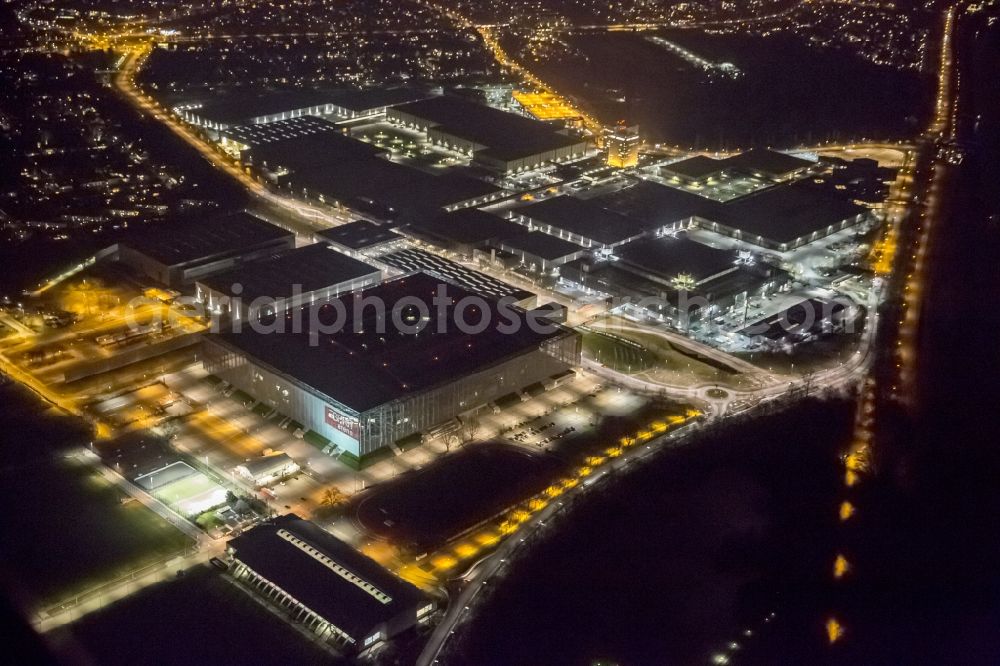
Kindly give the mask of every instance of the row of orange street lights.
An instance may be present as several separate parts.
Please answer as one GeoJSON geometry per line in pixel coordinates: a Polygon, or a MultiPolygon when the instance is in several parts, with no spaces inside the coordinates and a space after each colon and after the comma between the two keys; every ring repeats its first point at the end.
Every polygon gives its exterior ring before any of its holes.
{"type": "Polygon", "coordinates": [[[432,574],[425,568],[413,562],[404,562],[397,571],[401,577],[415,584],[425,587],[433,587],[437,582],[433,574],[446,575],[461,564],[468,563],[494,549],[503,539],[512,535],[525,523],[564,494],[585,483],[605,466],[621,456],[629,449],[649,442],[701,416],[703,412],[690,408],[683,414],[671,415],[653,422],[633,435],[620,438],[617,443],[606,448],[601,455],[588,455],[575,470],[566,476],[553,482],[541,492],[511,508],[496,522],[426,558],[433,570],[432,574]]]}
{"type": "MultiPolygon", "coordinates": [[[[917,219],[915,247],[905,263],[909,266],[902,297],[902,312],[896,337],[895,356],[897,373],[892,386],[892,395],[897,396],[901,386],[909,385],[915,373],[917,328],[922,297],[922,282],[931,224],[940,211],[942,179],[945,169],[936,163],[930,178],[926,202],[917,219]]],[[[955,76],[953,69],[954,57],[952,45],[957,7],[953,6],[945,12],[934,116],[924,136],[929,145],[954,134],[954,121],[957,111],[952,82],[955,76]]],[[[847,489],[857,485],[870,470],[870,458],[876,402],[876,380],[870,376],[864,382],[859,400],[851,446],[844,460],[844,484],[847,489]]],[[[891,224],[883,237],[872,249],[873,269],[878,276],[888,276],[898,268],[898,224],[891,224]]],[[[833,645],[843,638],[846,629],[838,617],[829,616],[825,625],[828,642],[833,645]]],[[[852,565],[843,553],[836,553],[831,573],[834,580],[843,580],[851,571],[852,565]]],[[[838,517],[844,523],[857,514],[857,507],[846,498],[839,506],[838,517]]],[[[893,214],[893,201],[901,202],[910,199],[909,187],[903,187],[902,197],[894,196],[890,200],[889,215],[893,214]]],[[[906,165],[900,175],[909,181],[906,165]]]]}

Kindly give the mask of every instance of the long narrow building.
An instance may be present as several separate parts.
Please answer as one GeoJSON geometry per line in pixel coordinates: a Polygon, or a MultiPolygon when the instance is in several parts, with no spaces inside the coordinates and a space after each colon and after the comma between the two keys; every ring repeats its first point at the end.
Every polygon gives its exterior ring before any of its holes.
{"type": "Polygon", "coordinates": [[[406,630],[433,611],[434,603],[421,592],[313,523],[289,514],[259,525],[230,541],[228,547],[232,575],[275,604],[287,610],[292,618],[345,652],[352,653],[363,651],[406,630]]]}

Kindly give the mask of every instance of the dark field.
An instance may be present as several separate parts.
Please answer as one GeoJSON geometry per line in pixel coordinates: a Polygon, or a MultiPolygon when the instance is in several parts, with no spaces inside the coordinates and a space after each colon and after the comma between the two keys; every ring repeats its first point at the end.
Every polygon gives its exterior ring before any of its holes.
{"type": "Polygon", "coordinates": [[[418,550],[439,546],[452,537],[495,515],[507,507],[544,489],[564,467],[553,457],[530,453],[506,444],[489,442],[468,447],[425,468],[408,474],[383,487],[376,487],[357,504],[357,517],[364,527],[395,542],[408,545],[418,550]]]}
{"type": "Polygon", "coordinates": [[[739,78],[709,77],[667,50],[644,39],[644,34],[614,33],[578,35],[569,42],[588,56],[590,60],[538,65],[538,70],[558,87],[588,103],[603,122],[611,124],[622,118],[640,125],[641,132],[652,141],[699,148],[745,147],[749,145],[787,147],[841,138],[898,138],[914,136],[929,102],[927,80],[911,72],[899,72],[840,54],[812,49],[792,36],[751,37],[739,35],[702,35],[689,30],[657,33],[711,60],[735,63],[745,74],[739,78]]]}
{"type": "Polygon", "coordinates": [[[109,666],[142,663],[163,665],[228,664],[326,664],[339,663],[336,658],[310,642],[246,594],[225,580],[215,571],[207,568],[189,570],[183,578],[151,587],[108,608],[86,617],[55,637],[54,644],[66,657],[109,666]]]}
{"type": "MultiPolygon", "coordinates": [[[[602,657],[626,665],[708,663],[712,655],[732,641],[753,641],[742,634],[748,628],[757,636],[767,635],[769,613],[797,616],[800,604],[818,596],[829,584],[840,472],[838,452],[851,431],[852,403],[809,403],[788,412],[722,428],[700,444],[667,453],[581,500],[523,560],[519,560],[474,616],[473,624],[443,663],[457,664],[584,665],[602,657]]],[[[822,639],[822,622],[805,625],[806,639],[818,644],[822,639]]]]}
{"type": "Polygon", "coordinates": [[[121,492],[81,462],[63,457],[68,450],[86,445],[91,435],[74,419],[42,413],[45,408],[36,398],[11,385],[0,390],[5,409],[0,414],[0,502],[11,510],[0,513],[0,558],[4,563],[1,583],[20,604],[32,607],[54,603],[97,584],[177,553],[190,545],[190,539],[138,503],[121,504],[121,492]]]}

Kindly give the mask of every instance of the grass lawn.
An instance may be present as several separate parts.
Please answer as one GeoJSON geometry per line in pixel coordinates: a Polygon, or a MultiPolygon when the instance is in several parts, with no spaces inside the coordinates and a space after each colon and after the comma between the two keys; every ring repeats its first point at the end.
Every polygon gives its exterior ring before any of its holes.
{"type": "Polygon", "coordinates": [[[583,335],[583,349],[585,354],[596,361],[616,371],[632,374],[652,368],[658,361],[657,355],[647,349],[640,344],[617,339],[611,336],[595,331],[585,331],[583,335]]]}
{"type": "Polygon", "coordinates": [[[696,385],[707,383],[715,383],[727,388],[736,389],[744,388],[750,384],[747,376],[739,371],[708,358],[703,357],[693,350],[681,345],[675,345],[668,340],[651,332],[624,330],[615,324],[635,326],[629,322],[611,316],[603,322],[611,328],[610,333],[642,347],[656,359],[649,369],[642,371],[649,380],[673,384],[696,385]]]}
{"type": "Polygon", "coordinates": [[[8,573],[15,575],[22,592],[39,605],[51,604],[183,550],[193,544],[189,538],[137,501],[121,504],[122,492],[85,464],[55,458],[35,460],[20,468],[7,468],[0,472],[0,498],[10,510],[0,514],[0,558],[8,573]]]}
{"type": "Polygon", "coordinates": [[[192,569],[183,577],[145,589],[106,608],[91,614],[53,636],[57,643],[70,634],[92,663],[105,665],[149,663],[164,666],[206,664],[336,664],[345,663],[319,647],[209,567],[192,569]]]}

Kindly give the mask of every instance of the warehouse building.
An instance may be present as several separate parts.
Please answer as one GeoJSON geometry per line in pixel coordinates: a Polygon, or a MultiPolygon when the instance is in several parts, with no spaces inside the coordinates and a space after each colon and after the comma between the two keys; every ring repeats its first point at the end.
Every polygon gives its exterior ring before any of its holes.
{"type": "Polygon", "coordinates": [[[466,208],[414,222],[400,231],[407,235],[471,258],[477,250],[485,250],[493,243],[526,231],[522,226],[482,210],[471,208],[466,208]]]}
{"type": "Polygon", "coordinates": [[[666,232],[689,227],[699,217],[710,219],[720,204],[711,200],[683,190],[649,181],[643,180],[629,187],[588,200],[609,210],[632,219],[650,235],[660,235],[666,232]]]}
{"type": "MultiPolygon", "coordinates": [[[[323,130],[308,132],[300,127],[283,139],[271,141],[259,140],[241,153],[241,160],[262,172],[271,180],[279,184],[286,184],[294,174],[331,170],[347,162],[389,157],[388,151],[352,138],[338,131],[323,130]]],[[[323,129],[325,121],[318,119],[321,124],[307,123],[316,130],[323,129]]],[[[244,141],[252,141],[264,133],[254,131],[253,137],[245,136],[244,141]]]]}
{"type": "Polygon", "coordinates": [[[237,158],[244,159],[246,151],[272,144],[305,139],[302,143],[309,144],[321,134],[330,133],[343,134],[342,129],[335,124],[318,116],[307,115],[265,124],[232,126],[219,132],[219,142],[225,151],[237,158]]]}
{"type": "Polygon", "coordinates": [[[357,220],[352,222],[316,232],[315,239],[319,242],[325,243],[346,255],[363,260],[405,248],[407,244],[406,238],[387,226],[376,224],[366,220],[357,220]]]}
{"type": "Polygon", "coordinates": [[[399,579],[378,564],[313,523],[290,514],[261,523],[230,541],[227,548],[233,576],[270,602],[286,610],[295,621],[348,654],[360,653],[412,627],[434,610],[434,603],[411,584],[399,579]]]}
{"type": "Polygon", "coordinates": [[[768,149],[752,149],[725,159],[726,168],[755,177],[768,179],[777,182],[791,181],[805,176],[820,166],[816,162],[768,149]]]}
{"type": "Polygon", "coordinates": [[[312,137],[304,137],[261,146],[248,151],[248,163],[266,172],[270,179],[306,199],[359,211],[376,220],[405,222],[430,217],[445,211],[485,204],[506,196],[506,191],[490,183],[448,170],[436,175],[388,159],[389,152],[373,145],[336,133],[323,133],[312,137]]]}
{"type": "Polygon", "coordinates": [[[737,253],[732,250],[719,249],[683,238],[664,237],[639,241],[619,249],[616,253],[622,267],[643,277],[673,288],[686,288],[691,290],[738,270],[737,253]]]}
{"type": "Polygon", "coordinates": [[[659,166],[660,174],[664,177],[686,185],[701,186],[710,180],[720,178],[725,170],[725,160],[714,159],[703,155],[699,155],[659,166]]]}
{"type": "Polygon", "coordinates": [[[240,212],[200,221],[170,224],[169,228],[158,225],[148,225],[131,233],[122,241],[103,252],[141,274],[165,285],[177,287],[192,283],[197,280],[294,247],[295,235],[248,214],[240,212]]]}
{"type": "Polygon", "coordinates": [[[277,452],[249,459],[244,463],[235,468],[236,473],[245,480],[257,487],[269,486],[300,471],[300,467],[290,456],[282,452],[277,452]]]}
{"type": "Polygon", "coordinates": [[[431,143],[464,153],[472,158],[474,162],[502,174],[510,174],[537,168],[549,163],[570,160],[585,156],[588,148],[587,142],[549,124],[452,96],[440,96],[388,109],[386,115],[388,121],[423,132],[431,143]]]}
{"type": "Polygon", "coordinates": [[[707,229],[767,249],[785,252],[826,237],[838,231],[858,226],[873,220],[871,210],[807,181],[803,181],[769,188],[721,205],[694,222],[693,226],[707,229]]]}
{"type": "MultiPolygon", "coordinates": [[[[500,396],[544,380],[580,363],[580,335],[554,325],[532,327],[523,321],[509,331],[502,325],[513,312],[509,298],[503,308],[496,300],[470,299],[474,293],[421,272],[386,282],[360,293],[342,296],[335,302],[304,309],[298,313],[308,322],[321,322],[277,335],[251,330],[222,332],[205,338],[204,368],[246,392],[259,401],[303,424],[329,446],[365,463],[364,456],[414,434],[424,432],[463,413],[474,411],[500,396]],[[448,299],[434,299],[441,289],[446,290],[448,299]]],[[[516,316],[527,321],[529,312],[516,316]]]]}
{"type": "Polygon", "coordinates": [[[529,272],[549,272],[571,261],[581,258],[589,253],[587,249],[570,241],[538,231],[531,231],[498,242],[499,249],[514,255],[529,272]]]}
{"type": "Polygon", "coordinates": [[[874,222],[871,210],[852,201],[835,190],[806,180],[777,184],[725,202],[711,200],[683,190],[647,181],[592,200],[616,212],[631,218],[654,236],[682,229],[695,228],[706,229],[761,248],[782,252],[793,250],[842,230],[874,222]]]}
{"type": "Polygon", "coordinates": [[[260,260],[244,264],[236,269],[199,279],[196,283],[196,298],[207,306],[208,312],[229,316],[233,323],[277,315],[297,307],[334,298],[341,294],[377,285],[383,277],[380,269],[336,251],[325,244],[318,243],[300,248],[282,252],[260,260]]]}
{"type": "Polygon", "coordinates": [[[582,260],[568,264],[561,269],[562,277],[594,292],[624,299],[629,312],[640,316],[651,313],[679,327],[708,316],[713,316],[730,309],[743,307],[749,297],[773,293],[788,281],[788,274],[766,263],[755,262],[749,253],[715,248],[684,238],[664,237],[639,240],[617,250],[614,260],[582,260]]]}
{"type": "Polygon", "coordinates": [[[420,90],[405,88],[385,89],[320,91],[307,89],[264,92],[230,93],[205,100],[200,100],[175,106],[172,110],[185,121],[194,125],[218,132],[238,126],[268,124],[306,116],[329,117],[336,120],[350,120],[374,117],[384,113],[391,106],[426,99],[430,94],[420,90]]]}
{"type": "Polygon", "coordinates": [[[774,183],[793,180],[806,176],[820,168],[819,163],[767,149],[754,149],[723,159],[717,159],[702,155],[695,156],[659,166],[660,174],[664,177],[689,186],[703,186],[712,181],[743,176],[748,176],[763,179],[774,183]]]}
{"type": "Polygon", "coordinates": [[[595,202],[568,196],[552,197],[526,206],[508,210],[507,214],[510,219],[526,226],[531,230],[536,229],[587,248],[598,249],[611,249],[639,238],[645,233],[644,229],[636,222],[622,215],[606,209],[595,202]]]}
{"type": "Polygon", "coordinates": [[[309,90],[294,90],[262,93],[232,93],[212,99],[180,105],[173,109],[185,122],[217,132],[239,125],[265,124],[307,115],[316,116],[333,115],[334,109],[332,93],[309,90]]]}

